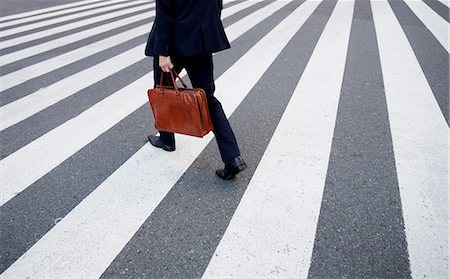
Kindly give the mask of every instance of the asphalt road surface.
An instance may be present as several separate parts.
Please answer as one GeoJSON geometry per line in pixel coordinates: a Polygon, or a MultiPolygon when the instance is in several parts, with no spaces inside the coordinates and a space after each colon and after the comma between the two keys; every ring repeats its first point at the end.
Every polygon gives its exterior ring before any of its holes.
{"type": "Polygon", "coordinates": [[[213,172],[222,165],[213,134],[201,139],[177,135],[176,151],[169,153],[153,147],[146,140],[148,134],[156,134],[146,92],[153,85],[152,58],[144,57],[144,46],[155,15],[155,2],[142,0],[26,1],[1,1],[0,31],[1,93],[0,278],[364,278],[449,278],[448,184],[449,82],[449,2],[442,0],[391,0],[225,1],[222,19],[232,48],[215,54],[216,97],[220,100],[234,130],[243,156],[249,168],[230,181],[221,181],[213,172]]]}

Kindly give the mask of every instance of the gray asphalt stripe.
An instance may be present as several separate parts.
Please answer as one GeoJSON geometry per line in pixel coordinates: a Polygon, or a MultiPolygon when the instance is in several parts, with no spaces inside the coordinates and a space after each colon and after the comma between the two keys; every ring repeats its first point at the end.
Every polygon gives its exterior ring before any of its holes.
{"type": "MultiPolygon", "coordinates": [[[[18,123],[0,132],[0,140],[2,143],[0,158],[2,159],[10,155],[29,143],[76,116],[105,98],[134,81],[148,72],[148,68],[143,68],[142,63],[137,63],[122,70],[74,94],[18,123]]],[[[119,51],[124,48],[122,45],[115,48],[114,52],[119,51]]],[[[98,63],[96,58],[88,62],[98,63]]],[[[140,43],[133,40],[136,45],[140,43]]],[[[94,56],[97,58],[102,58],[102,56],[94,56]]],[[[77,64],[77,68],[83,64],[77,64]]],[[[110,51],[107,55],[111,55],[110,51]]]]}
{"type": "MultiPolygon", "coordinates": [[[[256,4],[249,7],[245,8],[234,14],[230,16],[223,19],[222,20],[224,27],[226,27],[252,13],[266,6],[276,0],[265,0],[267,1],[262,1],[256,4]]],[[[223,8],[225,9],[233,5],[244,2],[241,0],[237,1],[236,1],[225,3],[224,2],[223,8]]]]}
{"type": "MultiPolygon", "coordinates": [[[[80,71],[86,69],[117,55],[138,45],[145,42],[146,38],[142,36],[127,41],[95,54],[87,57],[58,69],[37,77],[5,90],[0,95],[0,103],[2,106],[20,99],[41,89],[49,86],[80,71]]],[[[150,29],[150,22],[154,17],[131,24],[109,31],[98,36],[94,36],[60,48],[38,55],[13,63],[2,69],[2,73],[6,74],[46,60],[84,46],[120,33],[139,26],[148,24],[150,29]]]]}
{"type": "MultiPolygon", "coordinates": [[[[84,58],[80,58],[80,60],[57,69],[53,71],[26,81],[18,85],[3,91],[0,95],[0,103],[2,106],[8,104],[35,92],[43,88],[45,88],[65,78],[115,56],[136,46],[145,42],[146,36],[140,36],[100,52],[84,58]]],[[[60,48],[22,60],[10,64],[5,67],[5,71],[1,73],[6,74],[48,59],[54,57],[95,42],[143,25],[149,25],[155,17],[150,18],[111,30],[98,36],[94,36],[60,48]]]]}
{"type": "MultiPolygon", "coordinates": [[[[146,72],[139,71],[139,75],[128,70],[136,68],[132,66],[126,69],[79,92],[59,102],[23,121],[0,132],[0,141],[3,143],[0,152],[1,159],[6,157],[32,141],[68,120],[76,116],[99,101],[135,80],[146,72]]],[[[91,56],[85,58],[75,63],[71,64],[42,76],[31,80],[5,91],[0,96],[0,102],[4,105],[24,96],[46,87],[64,78],[69,76],[139,45],[147,39],[146,35],[134,39],[91,56]]],[[[224,26],[226,27],[274,1],[265,1],[242,10],[223,21],[224,26]]],[[[225,8],[238,3],[243,1],[235,1],[225,4],[225,8]]]]}
{"type": "MultiPolygon", "coordinates": [[[[27,2],[25,6],[21,3],[20,5],[17,4],[18,0],[2,0],[2,7],[0,10],[0,16],[2,17],[36,10],[40,10],[44,8],[51,7],[55,5],[55,1],[34,1],[22,0],[22,2],[27,2]]],[[[64,7],[66,8],[61,8],[50,11],[38,13],[40,15],[51,13],[57,11],[61,11],[72,8],[74,7],[64,7]]],[[[22,16],[24,17],[13,18],[15,19],[0,20],[0,24],[1,23],[9,22],[18,19],[24,19],[30,16],[22,16]]],[[[75,2],[72,0],[58,0],[59,4],[70,3],[75,2]]],[[[91,5],[91,3],[82,3],[75,7],[81,7],[91,5]]],[[[109,0],[98,1],[101,2],[106,2],[109,0]]]]}
{"type": "MultiPolygon", "coordinates": [[[[50,41],[66,36],[79,32],[83,31],[117,21],[119,20],[128,18],[132,16],[142,14],[155,9],[153,8],[149,8],[147,9],[143,8],[142,10],[130,13],[124,14],[123,15],[87,25],[62,32],[44,37],[34,40],[16,45],[9,47],[0,50],[0,55],[4,55],[41,44],[50,41]]],[[[89,38],[83,40],[86,45],[86,41],[92,38],[94,42],[100,39],[97,38],[101,38],[104,33],[94,35],[89,38]]],[[[54,54],[55,53],[55,49],[48,52],[54,54]]],[[[50,57],[44,56],[46,60],[50,57]]],[[[40,53],[39,56],[41,56],[44,54],[40,53]]],[[[65,49],[68,46],[64,46],[65,49]]],[[[143,5],[141,4],[136,6],[143,5]]]]}
{"type": "MultiPolygon", "coordinates": [[[[148,19],[142,20],[122,26],[94,36],[89,37],[67,45],[42,53],[2,66],[2,75],[6,75],[13,72],[54,57],[88,45],[134,28],[140,26],[149,25],[155,17],[149,17],[148,19]]],[[[31,93],[41,88],[43,88],[69,75],[75,71],[79,71],[78,67],[68,72],[69,67],[74,65],[69,65],[63,68],[57,70],[57,75],[50,73],[28,81],[17,86],[3,91],[0,95],[0,104],[5,105],[31,93]]],[[[234,15],[224,20],[224,25],[228,22],[233,22],[243,14],[254,10],[252,6],[237,13],[240,15],[234,15]]],[[[224,4],[224,9],[242,2],[241,0],[224,4]]],[[[96,61],[95,56],[90,56],[89,59],[84,59],[85,63],[88,61],[96,61]]],[[[92,63],[86,63],[85,68],[92,65],[92,63]]],[[[146,38],[141,40],[141,43],[145,42],[146,38]]],[[[262,6],[258,4],[257,7],[262,6]]]]}
{"type": "Polygon", "coordinates": [[[394,1],[390,0],[389,2],[407,37],[420,64],[441,110],[448,124],[450,123],[449,114],[449,54],[442,46],[433,35],[408,7],[403,1],[394,1]]]}
{"type": "MultiPolygon", "coordinates": [[[[8,222],[2,222],[0,244],[0,273],[6,269],[55,225],[55,219],[63,217],[87,196],[129,158],[147,142],[146,138],[148,134],[155,133],[149,105],[146,104],[68,159],[1,207],[0,214],[0,220],[8,220],[8,222]]],[[[279,12],[265,20],[234,41],[232,50],[216,54],[216,77],[218,77],[230,67],[283,18],[293,5],[299,5],[295,2],[288,5],[279,12]]],[[[147,58],[124,71],[125,76],[132,75],[135,80],[152,70],[151,58],[147,58]]],[[[117,78],[112,77],[102,86],[93,89],[88,93],[94,95],[110,86],[109,95],[124,85],[114,85],[118,82],[117,78]]],[[[55,126],[51,121],[46,121],[44,125],[33,121],[22,127],[22,133],[14,132],[17,137],[25,137],[33,125],[43,125],[39,127],[45,130],[46,125],[55,126]]],[[[69,102],[55,111],[56,115],[69,107],[78,107],[80,113],[87,108],[82,108],[83,103],[74,104],[69,102]]],[[[248,9],[246,14],[241,14],[237,20],[251,13],[254,10],[248,9]]],[[[153,81],[149,81],[149,86],[153,85],[153,81]]]]}
{"type": "MultiPolygon", "coordinates": [[[[325,25],[335,5],[335,1],[325,1],[320,6],[291,40],[230,118],[230,122],[236,134],[243,155],[249,167],[235,179],[230,181],[222,181],[214,175],[214,166],[218,168],[222,166],[215,142],[211,142],[180,179],[102,276],[104,279],[119,273],[123,278],[197,278],[202,275],[232,216],[274,132],[325,25]],[[281,75],[287,76],[283,83],[278,82],[281,75]],[[294,56],[300,58],[294,62],[290,58],[294,56]]],[[[216,65],[220,68],[234,53],[216,56],[216,65]]],[[[274,15],[278,18],[291,11],[291,8],[274,15]]]]}
{"type": "Polygon", "coordinates": [[[425,3],[437,13],[448,22],[450,22],[449,17],[449,8],[442,3],[436,0],[423,0],[425,3]]]}
{"type": "Polygon", "coordinates": [[[310,268],[308,278],[410,278],[409,263],[402,211],[386,102],[383,86],[383,80],[374,26],[369,1],[356,1],[345,71],[329,164],[310,268]]]}
{"type": "MultiPolygon", "coordinates": [[[[55,220],[63,217],[76,206],[109,176],[146,143],[145,139],[152,126],[149,107],[144,106],[135,112],[75,154],[14,198],[2,206],[0,212],[0,219],[3,223],[0,227],[0,244],[2,248],[0,252],[0,273],[5,270],[51,229],[55,226],[55,220]]],[[[147,61],[139,66],[146,67],[147,72],[151,70],[151,64],[147,61]]]]}
{"type": "MultiPolygon", "coordinates": [[[[4,41],[23,36],[50,29],[51,28],[57,27],[87,19],[96,17],[123,10],[125,8],[121,7],[119,8],[113,9],[106,11],[102,11],[94,14],[81,17],[75,18],[61,22],[37,28],[31,29],[21,32],[2,37],[1,36],[0,41],[4,41]]],[[[129,2],[130,1],[124,1],[116,3],[88,9],[69,13],[63,16],[70,15],[75,15],[85,11],[95,10],[99,9],[129,2]]],[[[36,22],[40,22],[43,20],[37,20],[33,22],[29,22],[17,25],[4,28],[5,29],[9,29],[28,25],[36,22]]],[[[142,6],[146,7],[148,4],[139,3],[135,5],[127,6],[127,8],[142,6]]],[[[64,36],[66,32],[56,34],[52,34],[59,37],[64,36]]],[[[67,34],[71,34],[74,29],[73,29],[67,34]]],[[[57,18],[62,16],[56,16],[51,18],[57,18]]],[[[47,41],[45,37],[41,39],[47,41]]],[[[102,24],[92,25],[95,26],[102,24]]]]}
{"type": "MultiPolygon", "coordinates": [[[[112,29],[107,31],[100,34],[97,34],[81,40],[41,53],[19,60],[9,64],[2,67],[2,74],[6,75],[12,72],[17,71],[28,66],[41,62],[59,55],[64,54],[71,51],[85,46],[110,37],[133,28],[137,27],[141,25],[146,24],[150,25],[153,16],[147,20],[143,20],[125,25],[118,28],[112,29]]],[[[13,90],[14,93],[10,93],[11,88],[2,92],[0,98],[3,98],[3,94],[10,94],[13,96],[19,93],[13,90]]],[[[5,97],[6,101],[10,100],[12,97],[5,97]]],[[[1,100],[3,103],[3,99],[0,99],[1,100]]]]}

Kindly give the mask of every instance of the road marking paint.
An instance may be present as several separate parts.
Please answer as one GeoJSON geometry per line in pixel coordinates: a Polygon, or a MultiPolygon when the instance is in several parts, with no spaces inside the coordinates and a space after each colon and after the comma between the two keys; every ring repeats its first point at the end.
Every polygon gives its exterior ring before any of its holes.
{"type": "Polygon", "coordinates": [[[23,49],[7,54],[0,56],[0,59],[4,65],[15,62],[19,60],[27,58],[33,56],[76,42],[120,27],[126,25],[131,24],[138,21],[145,20],[151,17],[154,11],[147,11],[147,12],[120,20],[109,23],[90,29],[82,31],[66,36],[53,40],[49,41],[23,49]]]}
{"type": "Polygon", "coordinates": [[[450,1],[446,0],[437,0],[446,6],[450,8],[450,1]]]}
{"type": "MultiPolygon", "coordinates": [[[[77,28],[85,26],[105,20],[135,12],[141,11],[147,8],[143,6],[133,7],[127,7],[135,4],[133,3],[128,3],[126,4],[121,4],[113,8],[116,8],[119,6],[123,7],[124,9],[119,11],[113,12],[103,15],[98,16],[59,26],[27,35],[7,40],[1,42],[2,49],[28,42],[37,39],[44,37],[50,34],[55,34],[77,28]]],[[[103,10],[109,10],[113,9],[112,7],[108,7],[108,9],[103,10]]],[[[148,9],[149,8],[155,5],[148,5],[148,9]]],[[[74,33],[76,34],[80,33],[84,31],[74,33]]],[[[79,17],[77,15],[73,17],[79,17]]],[[[69,37],[65,36],[61,38],[69,37]]]]}
{"type": "Polygon", "coordinates": [[[15,124],[56,103],[116,73],[126,67],[138,62],[143,59],[143,50],[146,45],[140,45],[129,50],[84,70],[76,73],[53,84],[21,98],[0,108],[1,112],[2,120],[0,124],[0,130],[3,130],[15,124]]]}
{"type": "Polygon", "coordinates": [[[448,127],[430,87],[424,75],[405,34],[387,2],[371,1],[379,49],[384,82],[397,171],[405,225],[405,229],[412,273],[412,278],[446,278],[448,274],[448,174],[448,127]]]}
{"type": "MultiPolygon", "coordinates": [[[[148,101],[145,93],[138,95],[134,92],[146,92],[149,81],[153,79],[149,76],[146,82],[142,81],[140,87],[133,85],[132,90],[126,89],[133,97],[122,93],[123,89],[106,98],[85,111],[80,115],[63,124],[37,139],[0,161],[0,166],[2,170],[2,186],[0,190],[0,206],[22,191],[94,139],[148,101]],[[22,166],[19,174],[17,168],[18,164],[22,166]],[[108,119],[98,120],[104,118],[104,115],[108,115],[108,119]],[[122,110],[117,110],[116,106],[121,106],[122,110]],[[125,105],[118,105],[121,101],[125,105]],[[58,152],[49,152],[53,150],[58,150],[58,152]],[[142,89],[137,91],[136,86],[142,89]],[[45,156],[46,160],[42,161],[45,156]]],[[[122,59],[131,61],[142,55],[144,44],[107,61],[101,66],[94,66],[98,71],[93,70],[80,72],[77,78],[67,79],[70,83],[66,81],[53,86],[51,90],[46,93],[53,92],[53,100],[59,98],[58,94],[73,94],[82,89],[87,84],[96,80],[109,67],[114,67],[115,62],[123,67],[126,63],[122,59]],[[76,88],[71,93],[68,88],[76,88]],[[83,83],[78,82],[82,76],[83,83]]],[[[2,118],[0,125],[7,125],[13,121],[8,119],[16,117],[14,121],[17,121],[17,115],[30,114],[30,109],[26,107],[34,108],[37,104],[22,102],[21,109],[16,101],[1,108],[2,118]],[[9,105],[8,114],[5,112],[9,105]],[[13,111],[14,105],[17,109],[13,111]]],[[[229,38],[236,38],[243,34],[253,26],[247,22],[254,19],[254,15],[249,15],[230,26],[234,31],[228,33],[229,38]],[[241,28],[233,28],[234,24],[241,28]]],[[[48,96],[40,98],[31,96],[27,99],[42,103],[49,102],[48,96]]],[[[259,14],[261,22],[267,15],[259,14]]],[[[280,5],[273,5],[273,12],[280,5]]]]}
{"type": "Polygon", "coordinates": [[[282,278],[306,278],[308,274],[327,170],[345,65],[353,13],[354,1],[338,1],[288,105],[257,169],[233,217],[202,278],[267,278],[275,275],[282,278]]]}
{"type": "MultiPolygon", "coordinates": [[[[59,17],[46,20],[42,19],[38,22],[27,25],[16,27],[10,28],[6,30],[0,32],[0,37],[3,37],[37,28],[43,27],[62,22],[98,13],[103,12],[122,7],[126,7],[136,3],[129,2],[126,4],[118,4],[113,6],[101,7],[103,5],[109,4],[107,3],[103,2],[92,6],[89,8],[94,8],[100,6],[99,8],[80,12],[76,14],[59,17]]],[[[109,3],[120,2],[124,3],[123,0],[115,0],[109,3]]],[[[51,31],[51,29],[47,29],[48,33],[53,34],[57,31],[51,31]]],[[[86,9],[86,7],[84,6],[73,10],[79,10],[86,9]]]]}
{"type": "MultiPolygon", "coordinates": [[[[142,59],[144,45],[141,45],[123,53],[59,81],[48,87],[26,96],[18,100],[1,107],[1,112],[2,120],[0,123],[0,130],[3,130],[21,121],[63,99],[68,97],[93,84],[119,71],[124,68],[137,62],[142,59]]],[[[2,77],[1,77],[3,89],[11,88],[14,84],[26,81],[26,78],[32,78],[32,74],[28,76],[21,71],[2,77]]],[[[53,60],[57,60],[53,67],[59,65],[67,60],[56,57],[51,60],[47,60],[32,66],[27,70],[40,75],[39,67],[46,66],[53,60]]],[[[224,10],[224,17],[230,16],[242,9],[249,7],[255,3],[246,2],[233,6],[229,9],[224,10]]],[[[78,49],[73,52],[62,55],[65,58],[77,59],[77,55],[84,51],[83,49],[78,49]]],[[[253,20],[246,26],[253,26],[252,23],[262,18],[262,14],[257,14],[252,16],[253,20]]],[[[240,30],[231,30],[230,35],[241,34],[242,26],[240,30]]],[[[107,43],[111,43],[112,37],[107,39],[106,43],[101,41],[104,48],[108,47],[107,43]]],[[[269,9],[264,9],[264,12],[269,11],[273,11],[273,7],[277,7],[281,5],[270,5],[269,9]]],[[[136,33],[129,29],[128,34],[136,35],[136,33]]],[[[138,27],[143,31],[145,27],[138,27]]],[[[94,49],[90,45],[87,49],[94,49]]],[[[52,66],[46,69],[51,70],[52,66]]],[[[151,25],[146,31],[151,29],[151,25]]],[[[154,15],[153,11],[150,15],[154,15]]],[[[230,37],[230,40],[235,38],[230,37]]],[[[87,52],[89,54],[92,50],[87,52]]]]}
{"type": "Polygon", "coordinates": [[[450,53],[449,46],[449,38],[450,32],[449,34],[450,27],[449,23],[435,12],[426,4],[422,1],[417,1],[405,0],[405,2],[409,7],[416,15],[419,19],[430,31],[444,48],[450,53]]]}
{"type": "Polygon", "coordinates": [[[0,28],[6,27],[11,25],[10,22],[15,21],[12,25],[26,22],[38,19],[42,19],[48,15],[53,16],[68,11],[72,11],[72,9],[78,9],[82,5],[89,3],[92,3],[83,7],[89,7],[92,5],[96,5],[104,0],[85,0],[83,1],[77,1],[74,3],[59,5],[27,12],[0,17],[0,28]],[[66,9],[63,11],[58,11],[62,9],[66,9]]]}
{"type": "MultiPolygon", "coordinates": [[[[66,278],[71,277],[98,278],[110,264],[163,198],[212,138],[211,134],[201,140],[183,136],[177,136],[177,152],[169,153],[146,145],[137,152],[53,228],[0,276],[6,278],[12,274],[22,276],[66,278]],[[163,160],[165,164],[154,164],[154,162],[163,160]]],[[[298,19],[303,17],[308,5],[302,5],[272,30],[226,72],[218,79],[217,96],[222,100],[227,114],[231,114],[242,101],[301,25],[298,19]],[[239,83],[242,89],[230,92],[224,84],[234,84],[239,83]],[[236,101],[231,102],[227,95],[231,95],[236,101]],[[244,78],[243,72],[247,73],[244,78]]],[[[149,76],[142,79],[139,92],[144,92],[149,76]]],[[[147,97],[142,94],[142,100],[147,97]]]]}
{"type": "MultiPolygon", "coordinates": [[[[140,26],[133,29],[124,31],[113,36],[84,46],[83,48],[79,48],[74,50],[27,67],[18,70],[0,77],[1,83],[1,90],[4,91],[36,77],[43,75],[59,68],[65,66],[107,49],[132,39],[147,34],[151,28],[152,24],[150,26],[146,25],[140,26]]],[[[224,10],[221,16],[225,18],[234,14],[257,3],[253,1],[245,1],[224,10]]],[[[14,124],[3,123],[6,124],[3,129],[14,124]]],[[[154,12],[150,12],[147,17],[154,15],[154,12]]]]}
{"type": "MultiPolygon", "coordinates": [[[[71,51],[23,68],[0,77],[1,85],[1,90],[5,91],[13,87],[32,79],[46,74],[50,72],[105,50],[125,42],[144,35],[149,32],[151,25],[144,25],[122,32],[107,38],[84,46],[71,51]]],[[[154,13],[150,13],[149,15],[154,15],[154,13]]],[[[140,54],[142,55],[142,50],[140,54]]]]}

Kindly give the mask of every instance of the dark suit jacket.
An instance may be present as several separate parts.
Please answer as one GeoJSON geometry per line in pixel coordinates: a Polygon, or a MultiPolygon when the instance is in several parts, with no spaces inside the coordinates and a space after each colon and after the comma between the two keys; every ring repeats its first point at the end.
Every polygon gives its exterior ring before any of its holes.
{"type": "Polygon", "coordinates": [[[156,17],[146,44],[145,55],[150,56],[165,55],[184,57],[216,52],[230,47],[220,18],[222,7],[222,0],[156,0],[156,17]]]}

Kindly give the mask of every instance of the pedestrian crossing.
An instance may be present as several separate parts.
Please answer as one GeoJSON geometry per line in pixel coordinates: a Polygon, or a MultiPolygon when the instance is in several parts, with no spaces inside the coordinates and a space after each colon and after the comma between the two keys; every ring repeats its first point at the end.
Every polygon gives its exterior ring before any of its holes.
{"type": "Polygon", "coordinates": [[[151,59],[143,56],[145,41],[155,16],[154,1],[86,0],[0,18],[0,58],[2,62],[0,139],[2,143],[0,200],[1,232],[0,278],[316,278],[345,277],[448,278],[448,88],[448,51],[448,21],[440,15],[448,12],[448,3],[442,0],[439,12],[426,1],[340,0],[273,1],[225,0],[222,18],[232,49],[215,54],[216,97],[220,100],[234,130],[249,168],[233,181],[221,181],[214,176],[214,169],[222,166],[212,134],[201,139],[177,135],[177,152],[169,153],[153,148],[145,140],[148,133],[155,133],[145,90],[154,85],[151,59]]]}
{"type": "Polygon", "coordinates": [[[445,0],[439,0],[439,2],[440,2],[448,7],[450,7],[450,2],[445,0]]]}
{"type": "Polygon", "coordinates": [[[319,40],[299,83],[254,175],[236,211],[236,217],[232,219],[205,273],[206,278],[224,277],[253,278],[272,278],[275,266],[278,277],[306,278],[314,241],[315,227],[317,223],[333,132],[334,123],[343,75],[353,9],[353,3],[349,1],[340,1],[337,6],[319,40]],[[272,209],[266,214],[262,214],[256,204],[260,204],[272,209]],[[306,135],[302,132],[311,129],[312,124],[317,132],[306,135]],[[328,62],[330,66],[325,72],[321,66],[328,62]],[[298,184],[307,185],[300,194],[298,184]],[[320,107],[314,106],[317,102],[322,103],[320,107]],[[293,147],[288,149],[284,148],[286,144],[293,147]],[[313,148],[315,155],[308,154],[313,148]],[[267,238],[272,240],[267,244],[267,238]],[[294,128],[291,123],[296,123],[294,128]]]}
{"type": "Polygon", "coordinates": [[[444,150],[448,145],[448,126],[444,121],[425,77],[420,69],[420,65],[415,58],[406,38],[401,31],[401,26],[395,22],[395,16],[386,4],[382,2],[382,5],[374,5],[373,10],[380,48],[380,61],[385,72],[384,79],[385,89],[390,120],[394,150],[397,166],[397,173],[404,212],[405,227],[412,270],[412,274],[418,273],[415,269],[420,270],[424,274],[429,274],[441,264],[445,264],[445,258],[438,256],[432,252],[440,249],[441,245],[440,241],[435,242],[439,236],[448,237],[448,227],[444,226],[445,223],[435,224],[429,223],[435,209],[428,208],[427,204],[439,207],[449,201],[445,198],[426,194],[440,188],[439,192],[445,193],[449,186],[439,182],[448,179],[446,172],[448,165],[443,164],[447,157],[444,150]],[[418,244],[425,239],[429,249],[425,250],[418,244]],[[409,70],[408,74],[400,74],[404,66],[409,70]],[[421,148],[417,148],[419,142],[429,144],[421,148]],[[437,257],[426,263],[422,260],[424,256],[429,259],[437,257]],[[438,171],[435,175],[430,175],[434,170],[438,171]],[[394,46],[393,38],[397,38],[394,46]],[[382,17],[383,21],[378,19],[382,17]]]}
{"type": "Polygon", "coordinates": [[[419,18],[438,40],[443,47],[449,52],[449,29],[450,25],[446,20],[436,13],[429,7],[423,2],[419,1],[406,1],[406,3],[409,7],[419,18]]]}
{"type": "Polygon", "coordinates": [[[49,14],[50,16],[65,15],[69,11],[78,11],[86,7],[93,8],[98,6],[102,4],[103,0],[96,0],[94,1],[88,0],[84,1],[78,1],[74,3],[68,4],[59,5],[58,7],[52,7],[40,9],[36,11],[24,12],[25,13],[15,14],[11,15],[2,17],[0,21],[1,25],[0,26],[1,28],[22,23],[28,22],[31,20],[43,19],[48,18],[49,14]]]}

